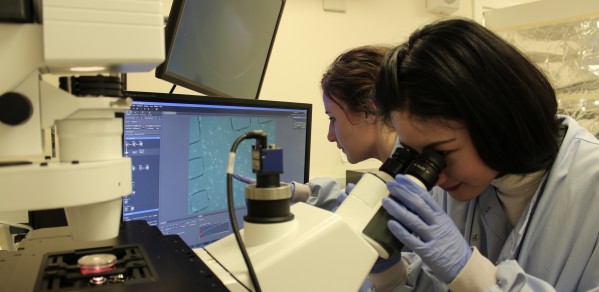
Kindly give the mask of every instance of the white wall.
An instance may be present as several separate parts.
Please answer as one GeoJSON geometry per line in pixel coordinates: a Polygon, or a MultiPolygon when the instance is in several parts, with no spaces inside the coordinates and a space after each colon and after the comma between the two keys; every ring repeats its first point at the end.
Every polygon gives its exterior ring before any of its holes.
{"type": "MultiPolygon", "coordinates": [[[[428,13],[426,9],[426,0],[345,0],[346,12],[328,12],[323,10],[323,0],[287,0],[261,92],[260,99],[313,103],[313,121],[310,172],[311,178],[322,176],[344,178],[346,169],[374,168],[379,166],[379,162],[369,161],[354,165],[344,162],[341,153],[334,144],[327,141],[328,120],[323,108],[319,83],[321,76],[328,65],[338,54],[352,47],[368,44],[395,44],[404,40],[413,30],[422,25],[442,16],[428,13]]],[[[128,74],[128,90],[144,91],[167,92],[172,88],[170,84],[155,78],[152,73],[128,74]]],[[[472,0],[460,0],[460,9],[451,15],[472,18],[472,0]]],[[[194,94],[194,92],[178,87],[175,93],[194,94]]],[[[172,1],[165,0],[165,12],[167,15],[172,1]]]]}

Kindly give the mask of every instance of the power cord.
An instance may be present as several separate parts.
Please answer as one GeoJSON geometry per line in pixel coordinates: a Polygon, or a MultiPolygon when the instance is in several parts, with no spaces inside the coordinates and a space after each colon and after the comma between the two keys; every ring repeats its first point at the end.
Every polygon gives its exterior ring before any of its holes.
{"type": "Polygon", "coordinates": [[[261,292],[257,277],[250,259],[245,248],[245,246],[241,238],[238,225],[235,216],[233,189],[233,182],[234,164],[236,152],[239,145],[244,139],[259,138],[263,138],[265,135],[263,131],[257,130],[248,132],[242,135],[235,140],[231,148],[229,155],[229,160],[227,172],[227,195],[228,211],[230,220],[236,240],[245,262],[248,269],[249,275],[256,292],[261,292]]]}

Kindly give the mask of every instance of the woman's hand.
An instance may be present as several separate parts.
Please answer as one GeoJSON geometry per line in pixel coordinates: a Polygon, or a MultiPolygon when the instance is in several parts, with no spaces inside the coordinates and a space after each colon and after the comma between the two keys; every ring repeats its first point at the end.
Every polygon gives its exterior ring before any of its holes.
{"type": "Polygon", "coordinates": [[[388,227],[393,235],[406,246],[420,256],[424,262],[430,267],[437,277],[446,283],[452,282],[466,264],[472,254],[472,250],[449,216],[438,206],[427,191],[417,185],[405,176],[400,174],[396,176],[395,180],[387,183],[391,196],[383,200],[383,206],[394,219],[388,222],[388,227]]]}

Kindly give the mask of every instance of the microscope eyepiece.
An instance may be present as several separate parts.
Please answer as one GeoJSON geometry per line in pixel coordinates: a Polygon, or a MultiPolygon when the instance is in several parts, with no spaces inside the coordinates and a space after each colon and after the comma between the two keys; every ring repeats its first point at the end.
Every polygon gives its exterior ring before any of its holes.
{"type": "MultiPolygon", "coordinates": [[[[431,149],[425,148],[421,153],[402,147],[398,147],[394,153],[379,169],[379,170],[388,174],[389,176],[394,177],[398,174],[404,174],[411,180],[430,191],[437,181],[440,174],[446,165],[441,154],[431,149]]],[[[377,211],[363,230],[369,241],[377,251],[382,258],[387,258],[395,256],[400,253],[403,247],[403,243],[399,242],[390,232],[387,228],[387,222],[392,218],[381,205],[377,211]]],[[[357,185],[354,190],[358,188],[357,185]]],[[[379,184],[380,182],[375,180],[379,184]]]]}
{"type": "Polygon", "coordinates": [[[418,157],[418,152],[402,147],[398,147],[394,152],[391,157],[384,162],[379,169],[379,170],[384,172],[388,174],[393,177],[397,174],[405,172],[418,157]]]}
{"type": "Polygon", "coordinates": [[[405,173],[407,175],[411,175],[423,183],[426,188],[426,190],[430,191],[437,181],[441,172],[446,166],[446,164],[442,157],[440,153],[427,148],[425,148],[421,154],[408,168],[405,173]]]}

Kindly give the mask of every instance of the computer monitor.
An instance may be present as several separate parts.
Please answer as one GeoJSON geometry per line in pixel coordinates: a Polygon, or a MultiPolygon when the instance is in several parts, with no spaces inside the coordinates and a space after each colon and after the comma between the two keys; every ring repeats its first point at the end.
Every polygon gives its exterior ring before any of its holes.
{"type": "MultiPolygon", "coordinates": [[[[124,113],[124,154],[132,159],[133,177],[133,193],[123,198],[123,220],[145,220],[152,225],[157,225],[164,234],[178,234],[191,248],[200,247],[232,233],[227,207],[227,195],[226,182],[229,153],[233,143],[242,133],[258,129],[266,131],[268,143],[283,149],[283,173],[280,180],[287,182],[293,181],[306,182],[309,176],[309,164],[312,104],[273,101],[141,92],[125,92],[133,101],[132,107],[124,113]]],[[[251,146],[255,144],[255,140],[246,140],[239,145],[236,155],[234,172],[255,178],[251,165],[251,146]]],[[[234,180],[233,189],[237,220],[241,227],[246,213],[244,183],[234,180]]]]}
{"type": "Polygon", "coordinates": [[[254,99],[258,98],[284,6],[286,0],[173,0],[165,31],[166,49],[166,61],[155,70],[156,77],[207,95],[254,99]]]}

